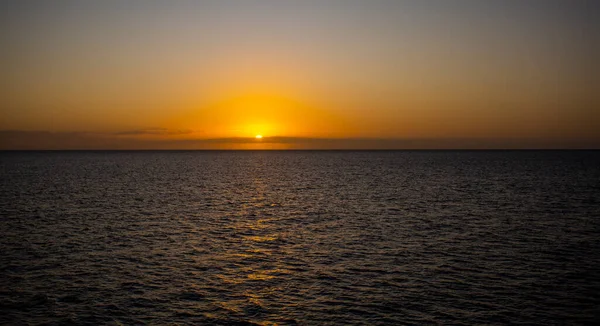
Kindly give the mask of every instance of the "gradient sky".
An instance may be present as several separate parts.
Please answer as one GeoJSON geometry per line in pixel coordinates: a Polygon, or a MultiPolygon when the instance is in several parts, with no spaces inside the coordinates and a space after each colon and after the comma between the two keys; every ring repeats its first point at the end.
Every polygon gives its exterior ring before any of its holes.
{"type": "Polygon", "coordinates": [[[0,148],[275,148],[367,147],[371,148],[524,147],[600,147],[599,53],[600,7],[596,1],[520,0],[490,1],[429,0],[417,1],[350,0],[126,1],[17,1],[0,3],[0,148]],[[258,133],[266,137],[258,143],[251,138],[258,133]]]}

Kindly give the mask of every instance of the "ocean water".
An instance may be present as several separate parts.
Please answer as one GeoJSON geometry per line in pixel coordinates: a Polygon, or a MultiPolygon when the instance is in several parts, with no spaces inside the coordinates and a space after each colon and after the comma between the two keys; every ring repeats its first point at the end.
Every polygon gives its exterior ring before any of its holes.
{"type": "Polygon", "coordinates": [[[276,325],[397,325],[430,324],[467,325],[481,324],[560,325],[590,324],[600,319],[600,151],[396,151],[200,152],[0,152],[0,324],[13,325],[276,325]]]}

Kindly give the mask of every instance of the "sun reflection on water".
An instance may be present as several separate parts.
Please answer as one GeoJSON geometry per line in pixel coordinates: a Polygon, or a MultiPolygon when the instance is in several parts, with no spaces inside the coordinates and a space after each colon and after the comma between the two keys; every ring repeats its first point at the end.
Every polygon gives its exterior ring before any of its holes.
{"type": "Polygon", "coordinates": [[[228,223],[231,242],[229,247],[218,258],[223,266],[216,275],[218,282],[232,285],[231,290],[230,300],[220,300],[215,304],[226,312],[226,314],[252,316],[250,321],[260,325],[278,325],[274,322],[268,320],[274,317],[269,302],[278,302],[277,297],[281,291],[279,285],[283,278],[293,274],[291,270],[286,269],[281,261],[272,258],[276,252],[278,257],[285,249],[283,245],[287,230],[281,229],[277,212],[281,207],[281,203],[272,199],[273,191],[269,187],[269,177],[266,173],[268,162],[265,157],[257,156],[248,170],[252,174],[244,177],[248,181],[240,187],[245,190],[236,194],[237,211],[233,215],[228,223]]]}

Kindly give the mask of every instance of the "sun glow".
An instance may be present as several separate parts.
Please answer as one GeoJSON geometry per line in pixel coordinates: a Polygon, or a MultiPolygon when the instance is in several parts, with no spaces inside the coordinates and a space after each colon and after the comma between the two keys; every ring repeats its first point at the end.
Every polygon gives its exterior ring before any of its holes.
{"type": "Polygon", "coordinates": [[[277,89],[272,92],[257,93],[249,92],[241,92],[237,94],[221,94],[212,101],[205,103],[192,103],[185,113],[174,119],[172,125],[179,129],[202,130],[204,138],[253,138],[256,143],[275,140],[279,137],[331,137],[350,133],[354,124],[338,114],[319,109],[317,104],[310,101],[303,101],[292,95],[277,95],[277,89]]]}

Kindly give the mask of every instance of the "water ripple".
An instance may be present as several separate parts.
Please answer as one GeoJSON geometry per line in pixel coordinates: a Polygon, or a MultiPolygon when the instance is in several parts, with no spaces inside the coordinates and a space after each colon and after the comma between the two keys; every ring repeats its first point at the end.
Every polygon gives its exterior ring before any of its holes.
{"type": "Polygon", "coordinates": [[[589,324],[600,319],[600,230],[598,190],[600,155],[596,152],[110,152],[0,153],[0,324],[66,325],[120,325],[177,324],[246,325],[589,324]]]}

